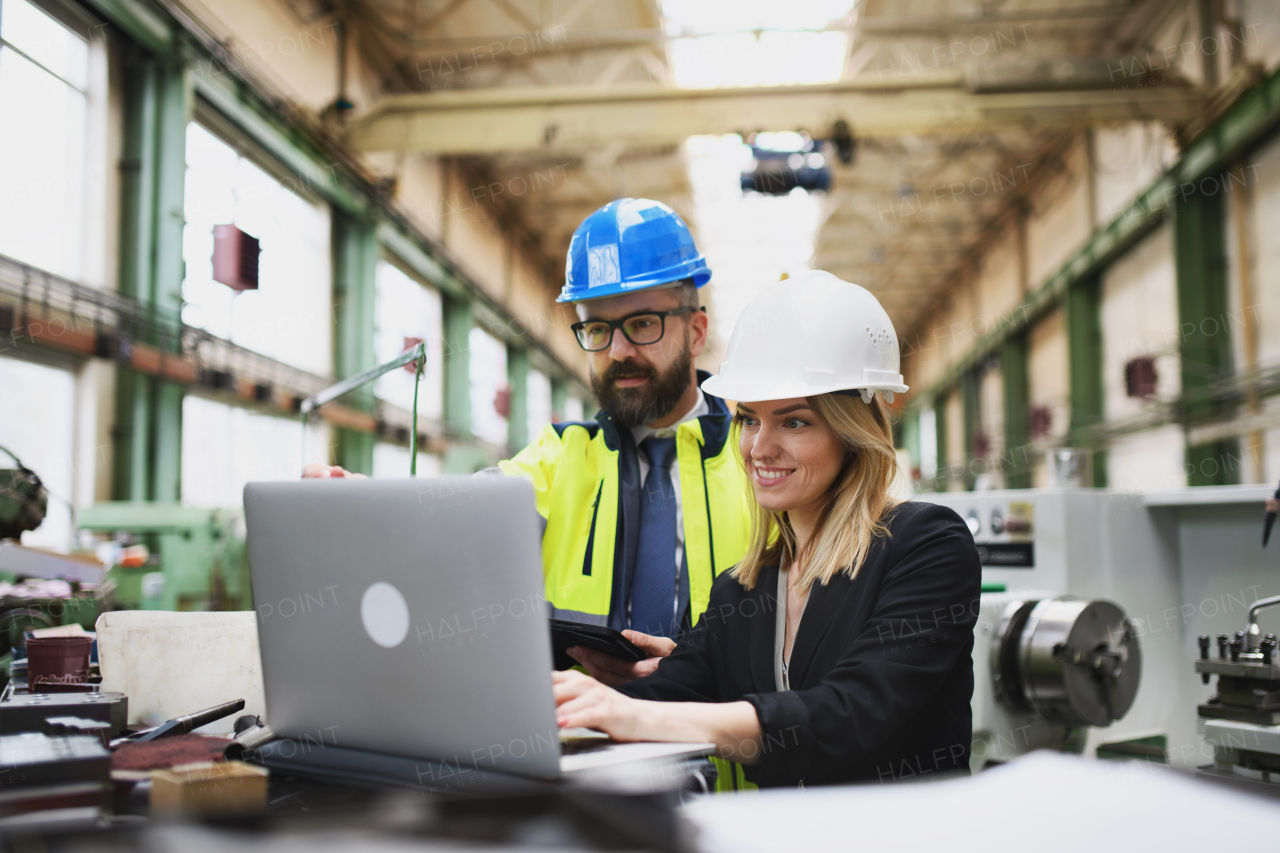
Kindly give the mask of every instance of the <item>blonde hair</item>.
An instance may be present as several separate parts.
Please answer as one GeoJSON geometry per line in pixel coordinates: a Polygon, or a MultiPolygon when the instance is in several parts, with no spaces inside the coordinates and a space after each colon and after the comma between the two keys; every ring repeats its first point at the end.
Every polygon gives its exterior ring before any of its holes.
{"type": "MultiPolygon", "coordinates": [[[[786,512],[768,510],[753,501],[750,543],[743,559],[732,570],[732,574],[746,589],[753,589],[762,568],[777,565],[785,568],[798,559],[801,567],[798,590],[808,589],[815,580],[824,585],[842,571],[854,578],[877,537],[887,537],[886,513],[899,503],[888,494],[896,473],[897,462],[888,407],[878,395],[868,405],[858,396],[830,393],[807,398],[809,403],[842,440],[847,450],[841,472],[831,486],[819,520],[802,553],[796,554],[797,539],[786,512]]],[[[735,421],[733,439],[740,437],[741,421],[735,421]]]]}

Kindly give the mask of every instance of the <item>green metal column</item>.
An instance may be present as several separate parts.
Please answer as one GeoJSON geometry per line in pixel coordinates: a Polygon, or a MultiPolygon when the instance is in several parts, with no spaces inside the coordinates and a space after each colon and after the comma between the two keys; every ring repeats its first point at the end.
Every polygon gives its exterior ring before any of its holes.
{"type": "MultiPolygon", "coordinates": [[[[186,269],[182,258],[186,128],[193,107],[190,81],[183,65],[171,60],[142,60],[135,57],[124,64],[124,147],[121,163],[120,290],[149,308],[152,319],[174,334],[141,336],[136,342],[173,351],[180,345],[176,333],[181,307],[181,288],[186,269]]],[[[181,443],[183,391],[181,386],[121,368],[117,379],[113,439],[113,498],[177,502],[181,493],[181,443]]]]}
{"type": "MultiPolygon", "coordinates": [[[[1087,431],[1104,420],[1103,347],[1101,324],[1101,282],[1095,277],[1074,285],[1067,291],[1065,305],[1068,346],[1070,411],[1069,440],[1077,446],[1088,446],[1087,431]]],[[[1096,487],[1105,487],[1107,483],[1106,450],[1096,450],[1093,456],[1093,482],[1096,487]]]]}
{"type": "Polygon", "coordinates": [[[470,332],[473,326],[472,306],[469,300],[455,298],[447,295],[443,299],[444,348],[444,413],[446,425],[454,434],[465,437],[470,435],[471,416],[470,407],[470,371],[469,348],[470,332]]]}
{"type": "MultiPolygon", "coordinates": [[[[333,226],[335,328],[334,371],[336,377],[345,378],[376,366],[375,336],[376,278],[378,251],[375,226],[372,222],[356,219],[334,210],[333,226]]],[[[372,474],[373,450],[376,439],[373,434],[338,428],[335,463],[350,471],[372,474]]],[[[346,396],[346,404],[367,412],[374,411],[373,385],[366,385],[346,396]]]]}
{"type": "Polygon", "coordinates": [[[962,480],[966,490],[973,490],[976,478],[972,463],[975,459],[974,448],[977,435],[981,428],[981,410],[980,387],[981,379],[979,366],[963,374],[960,384],[960,388],[963,418],[964,450],[965,465],[962,480]]]}
{"type": "Polygon", "coordinates": [[[901,422],[901,447],[907,451],[911,469],[908,473],[914,483],[915,473],[919,471],[921,459],[921,444],[920,439],[919,412],[913,411],[906,415],[901,422]]]}
{"type": "MultiPolygon", "coordinates": [[[[184,204],[186,167],[185,148],[187,126],[192,116],[194,103],[191,82],[183,64],[168,59],[159,70],[158,86],[159,108],[157,116],[156,152],[154,273],[151,303],[155,314],[173,320],[172,327],[177,328],[181,318],[182,286],[185,275],[183,240],[185,223],[184,204]]],[[[181,499],[182,417],[184,390],[180,384],[156,380],[154,393],[153,500],[178,503],[181,499]]],[[[176,338],[156,343],[179,352],[180,341],[176,338]]]]}
{"type": "Polygon", "coordinates": [[[553,421],[565,421],[568,401],[568,383],[564,379],[552,377],[551,382],[552,413],[553,421]]]}
{"type": "Polygon", "coordinates": [[[112,496],[113,500],[144,501],[149,497],[151,463],[149,447],[151,428],[151,397],[152,381],[142,374],[120,367],[117,372],[115,396],[114,419],[112,430],[113,447],[112,496]]]}
{"type": "Polygon", "coordinates": [[[508,418],[508,445],[513,453],[523,448],[529,441],[528,428],[529,396],[528,392],[529,354],[527,349],[509,344],[507,348],[507,371],[510,390],[510,406],[508,418]]]}
{"type": "Polygon", "coordinates": [[[1003,346],[1001,356],[1004,420],[1004,479],[1007,488],[1029,488],[1031,484],[1029,402],[1028,348],[1026,334],[1022,332],[1008,337],[1003,346]]]}
{"type": "MultiPolygon", "coordinates": [[[[1215,380],[1230,373],[1233,365],[1229,324],[1227,320],[1227,263],[1223,193],[1197,193],[1176,202],[1175,237],[1175,254],[1180,332],[1181,379],[1186,418],[1192,420],[1226,412],[1221,405],[1209,398],[1215,380]]],[[[1233,485],[1240,480],[1240,460],[1236,440],[1230,439],[1187,448],[1188,485],[1233,485]]]]}
{"type": "Polygon", "coordinates": [[[948,491],[950,481],[948,453],[947,400],[950,392],[945,392],[935,397],[933,402],[935,417],[936,464],[935,481],[935,488],[939,491],[948,491]]]}

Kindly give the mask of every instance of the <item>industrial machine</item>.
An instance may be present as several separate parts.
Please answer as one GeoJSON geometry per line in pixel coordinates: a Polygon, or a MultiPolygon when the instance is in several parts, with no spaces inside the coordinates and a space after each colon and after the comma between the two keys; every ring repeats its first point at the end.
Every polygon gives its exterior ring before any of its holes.
{"type": "Polygon", "coordinates": [[[108,577],[116,582],[115,599],[124,609],[187,610],[236,610],[252,608],[242,511],[185,507],[180,505],[136,502],[102,502],[79,512],[79,529],[94,534],[99,540],[109,568],[108,577]]]}
{"type": "Polygon", "coordinates": [[[1170,697],[1178,693],[1178,669],[1185,666],[1178,642],[1170,642],[1158,617],[1172,607],[1178,613],[1177,562],[1141,497],[1080,488],[923,494],[915,497],[954,508],[972,532],[983,567],[983,589],[975,631],[972,766],[976,770],[1042,747],[1101,757],[1126,756],[1164,760],[1169,742],[1194,736],[1189,716],[1170,697]]]}
{"type": "Polygon", "coordinates": [[[1195,670],[1206,684],[1217,675],[1216,692],[1197,708],[1197,729],[1214,748],[1214,764],[1199,769],[1201,775],[1234,778],[1264,785],[1280,793],[1280,661],[1277,657],[1277,639],[1275,634],[1261,635],[1257,616],[1263,609],[1280,605],[1280,595],[1255,601],[1249,609],[1246,628],[1230,639],[1226,633],[1217,635],[1217,657],[1211,656],[1209,635],[1198,636],[1199,659],[1195,661],[1195,670]]]}

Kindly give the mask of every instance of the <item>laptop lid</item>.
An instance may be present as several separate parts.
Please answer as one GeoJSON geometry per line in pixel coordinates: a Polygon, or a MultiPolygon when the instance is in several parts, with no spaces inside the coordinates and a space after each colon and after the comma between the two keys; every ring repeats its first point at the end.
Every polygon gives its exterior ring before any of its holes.
{"type": "Polygon", "coordinates": [[[268,723],[277,734],[300,741],[302,748],[322,744],[444,761],[456,767],[487,768],[541,778],[558,777],[560,753],[550,680],[552,664],[533,489],[520,478],[486,477],[381,481],[349,479],[247,484],[244,494],[248,552],[260,640],[268,723]]]}

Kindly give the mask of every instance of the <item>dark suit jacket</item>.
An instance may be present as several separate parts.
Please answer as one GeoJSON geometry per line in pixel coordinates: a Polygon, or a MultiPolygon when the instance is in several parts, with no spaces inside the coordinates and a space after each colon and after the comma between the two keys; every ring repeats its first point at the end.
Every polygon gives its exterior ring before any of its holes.
{"type": "Polygon", "coordinates": [[[970,704],[973,689],[972,648],[980,589],[980,564],[973,538],[961,518],[951,509],[928,503],[907,502],[890,511],[890,537],[877,540],[855,580],[842,573],[826,585],[813,587],[795,638],[790,664],[790,692],[777,692],[774,672],[777,568],[764,570],[750,592],[726,572],[716,580],[704,618],[652,675],[621,686],[620,691],[637,698],[664,701],[726,702],[744,700],[754,705],[763,730],[761,763],[744,768],[748,779],[763,787],[886,781],[968,772],[972,724],[970,704]]]}

